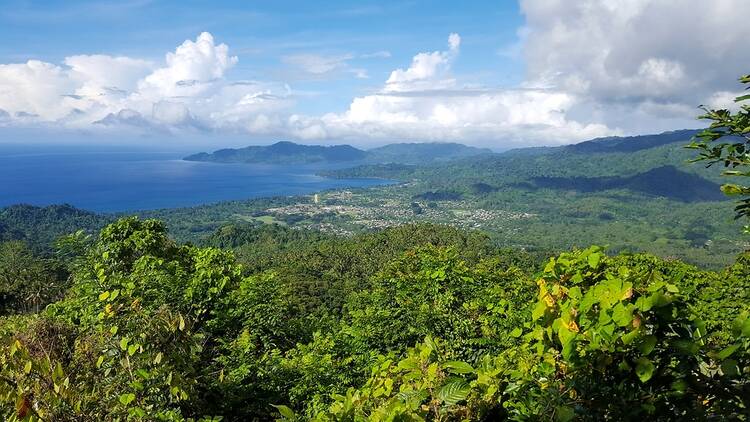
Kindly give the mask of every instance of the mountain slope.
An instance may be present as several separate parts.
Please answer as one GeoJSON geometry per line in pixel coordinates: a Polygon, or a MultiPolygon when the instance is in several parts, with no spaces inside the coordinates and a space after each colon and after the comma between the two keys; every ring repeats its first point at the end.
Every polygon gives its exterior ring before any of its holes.
{"type": "Polygon", "coordinates": [[[348,145],[322,146],[316,146],[301,145],[290,142],[283,141],[267,146],[250,146],[239,149],[222,149],[210,154],[205,152],[185,157],[186,161],[204,161],[228,163],[258,163],[281,164],[300,164],[326,162],[333,163],[362,160],[367,156],[366,152],[348,145]]]}
{"type": "Polygon", "coordinates": [[[0,209],[0,241],[11,240],[23,240],[28,242],[32,249],[37,252],[46,253],[51,252],[54,241],[60,236],[72,233],[78,230],[83,230],[91,233],[96,231],[114,219],[110,216],[102,215],[76,208],[67,204],[42,207],[20,204],[0,209]]]}
{"type": "Polygon", "coordinates": [[[514,186],[520,183],[530,183],[539,178],[626,178],[641,174],[649,178],[659,177],[659,173],[647,174],[651,170],[667,166],[678,169],[680,172],[669,174],[670,178],[682,178],[688,175],[693,175],[708,183],[718,183],[720,179],[715,172],[708,171],[699,165],[689,165],[692,152],[684,148],[696,131],[676,131],[655,135],[596,139],[578,144],[556,147],[519,149],[497,154],[470,157],[443,163],[429,163],[419,166],[389,166],[375,165],[328,172],[327,175],[338,177],[379,177],[406,180],[418,179],[424,181],[433,188],[448,185],[469,187],[473,185],[482,184],[478,191],[489,192],[503,187],[514,186]]]}
{"type": "Polygon", "coordinates": [[[699,132],[695,130],[678,130],[676,131],[666,132],[657,134],[623,137],[613,137],[599,138],[571,145],[565,146],[566,150],[582,153],[609,152],[633,152],[645,149],[653,148],[678,142],[685,143],[699,132]]]}
{"type": "Polygon", "coordinates": [[[480,155],[494,153],[489,149],[472,147],[457,143],[440,143],[433,142],[429,143],[399,143],[386,145],[382,147],[372,149],[367,151],[368,153],[367,161],[378,163],[418,164],[433,161],[439,162],[480,155]]]}
{"type": "Polygon", "coordinates": [[[537,187],[566,190],[574,190],[582,192],[593,192],[617,189],[624,189],[652,196],[667,198],[684,202],[715,201],[725,200],[727,198],[720,192],[720,185],[705,179],[699,176],[681,171],[670,164],[628,177],[599,177],[595,178],[577,177],[570,178],[554,177],[539,177],[532,180],[537,187]]]}
{"type": "Polygon", "coordinates": [[[203,161],[229,163],[307,164],[318,163],[342,163],[351,162],[415,164],[430,162],[444,161],[486,154],[493,154],[491,150],[472,147],[456,143],[407,143],[391,144],[365,151],[348,145],[322,146],[316,145],[302,145],[283,141],[267,146],[253,146],[237,149],[221,149],[209,154],[204,152],[185,157],[186,161],[203,161]]]}

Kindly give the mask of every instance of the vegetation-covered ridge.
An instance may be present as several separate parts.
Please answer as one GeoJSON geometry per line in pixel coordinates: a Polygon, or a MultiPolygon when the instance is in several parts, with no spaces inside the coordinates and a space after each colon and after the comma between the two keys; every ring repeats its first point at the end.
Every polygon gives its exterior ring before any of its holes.
{"type": "Polygon", "coordinates": [[[54,242],[61,236],[81,230],[94,234],[114,218],[87,211],[65,204],[40,207],[24,204],[19,204],[0,208],[0,241],[20,240],[25,242],[37,253],[48,254],[52,252],[54,242]]]}
{"type": "Polygon", "coordinates": [[[210,153],[197,153],[184,158],[189,161],[205,161],[227,163],[262,163],[285,164],[340,163],[364,162],[369,163],[418,163],[443,161],[485,154],[492,154],[491,150],[467,146],[455,143],[403,143],[391,144],[365,151],[348,145],[321,146],[317,145],[302,145],[286,141],[282,141],[266,146],[250,146],[238,149],[223,149],[210,153]]]}

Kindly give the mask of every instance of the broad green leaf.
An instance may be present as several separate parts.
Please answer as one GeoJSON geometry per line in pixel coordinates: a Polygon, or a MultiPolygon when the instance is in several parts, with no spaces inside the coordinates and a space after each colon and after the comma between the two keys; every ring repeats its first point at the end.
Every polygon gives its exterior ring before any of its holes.
{"type": "Polygon", "coordinates": [[[539,301],[532,312],[532,320],[536,321],[537,320],[544,316],[547,309],[547,307],[544,302],[540,301],[539,301]]]}
{"type": "Polygon", "coordinates": [[[467,363],[459,361],[448,361],[443,364],[444,367],[448,369],[449,372],[460,374],[464,374],[474,372],[474,368],[467,363]]]}
{"type": "Polygon", "coordinates": [[[126,406],[135,400],[135,394],[131,393],[124,393],[126,394],[121,394],[119,397],[119,402],[124,405],[126,406]]]}
{"type": "Polygon", "coordinates": [[[56,379],[62,379],[64,375],[63,369],[61,363],[58,361],[55,366],[55,368],[53,372],[53,377],[56,379]]]}
{"type": "Polygon", "coordinates": [[[627,307],[621,303],[618,303],[613,309],[612,318],[615,323],[621,327],[629,326],[632,322],[632,310],[627,307]]]}
{"type": "Polygon", "coordinates": [[[727,347],[717,354],[717,358],[720,360],[723,360],[727,358],[733,354],[740,346],[740,344],[735,344],[727,347]]]}
{"type": "Polygon", "coordinates": [[[654,349],[658,339],[654,335],[650,335],[643,338],[643,340],[639,346],[639,351],[644,355],[649,355],[654,349]]]}
{"type": "Polygon", "coordinates": [[[295,413],[292,409],[287,406],[283,405],[274,405],[272,404],[271,406],[277,409],[282,417],[285,419],[293,420],[297,417],[295,413]]]}
{"type": "Polygon", "coordinates": [[[596,269],[598,266],[601,258],[601,254],[595,252],[588,255],[587,260],[589,265],[592,269],[596,269]]]}
{"type": "Polygon", "coordinates": [[[400,369],[414,369],[419,368],[419,364],[417,360],[413,358],[407,358],[400,361],[397,366],[400,369]]]}
{"type": "Polygon", "coordinates": [[[439,389],[436,395],[436,397],[446,405],[451,406],[465,399],[468,395],[470,391],[470,385],[463,380],[459,379],[453,379],[439,389]]]}
{"type": "Polygon", "coordinates": [[[437,346],[435,342],[431,336],[426,336],[428,337],[425,337],[424,343],[431,352],[437,352],[438,350],[437,346]]]}
{"type": "Polygon", "coordinates": [[[741,336],[750,337],[750,316],[746,313],[744,313],[734,320],[732,328],[733,333],[737,336],[741,336]]]}
{"type": "Polygon", "coordinates": [[[645,357],[640,357],[636,362],[636,366],[635,370],[636,374],[640,380],[644,383],[648,381],[653,375],[655,368],[651,360],[645,357]]]}

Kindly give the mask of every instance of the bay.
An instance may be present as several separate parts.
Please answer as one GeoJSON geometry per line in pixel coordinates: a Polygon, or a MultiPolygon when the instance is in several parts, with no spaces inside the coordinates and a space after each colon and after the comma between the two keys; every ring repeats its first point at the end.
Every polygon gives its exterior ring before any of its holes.
{"type": "Polygon", "coordinates": [[[204,163],[180,160],[186,154],[182,152],[136,151],[82,148],[21,148],[17,146],[0,146],[0,206],[22,203],[40,206],[65,203],[88,210],[100,212],[114,212],[184,207],[224,201],[276,196],[304,195],[329,189],[367,187],[391,183],[380,179],[334,179],[317,176],[316,171],[333,168],[326,165],[285,166],[281,165],[204,163]]]}

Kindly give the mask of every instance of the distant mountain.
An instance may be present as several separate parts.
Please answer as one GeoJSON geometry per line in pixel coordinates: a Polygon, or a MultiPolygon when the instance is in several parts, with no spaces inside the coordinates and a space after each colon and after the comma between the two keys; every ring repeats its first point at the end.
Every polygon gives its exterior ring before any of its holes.
{"type": "Polygon", "coordinates": [[[492,150],[485,148],[478,148],[456,143],[436,143],[399,143],[386,145],[382,147],[372,149],[367,151],[368,155],[367,160],[374,163],[386,163],[419,164],[427,162],[432,162],[447,161],[462,158],[486,154],[493,154],[492,150]]]}
{"type": "Polygon", "coordinates": [[[598,138],[576,144],[570,145],[563,147],[569,151],[584,153],[609,152],[633,152],[678,142],[686,143],[700,131],[694,130],[678,130],[657,134],[622,137],[610,137],[598,138]]]}
{"type": "Polygon", "coordinates": [[[267,146],[250,146],[238,149],[221,149],[209,154],[204,152],[184,157],[188,161],[205,161],[227,163],[258,163],[281,164],[304,164],[326,162],[334,163],[365,160],[367,152],[348,145],[322,146],[312,146],[296,144],[291,142],[283,141],[267,146]]]}
{"type": "Polygon", "coordinates": [[[425,180],[432,188],[429,192],[447,188],[481,196],[491,196],[504,189],[523,190],[545,188],[593,193],[610,190],[623,189],[648,195],[664,197],[683,202],[717,201],[725,199],[719,188],[720,177],[700,165],[688,165],[693,152],[684,148],[697,130],[680,130],[650,135],[600,138],[575,144],[557,147],[537,147],[512,150],[498,154],[478,155],[444,163],[428,162],[418,166],[400,166],[364,165],[349,169],[331,171],[324,174],[333,177],[379,177],[400,180],[425,180]]]}
{"type": "Polygon", "coordinates": [[[189,161],[203,161],[229,163],[307,164],[322,163],[363,162],[375,164],[395,163],[402,164],[412,164],[441,161],[493,153],[488,149],[483,149],[471,147],[455,143],[407,143],[391,144],[366,151],[347,145],[323,146],[314,145],[312,146],[283,141],[267,146],[253,146],[237,149],[222,149],[209,154],[204,152],[185,157],[189,161]]]}

